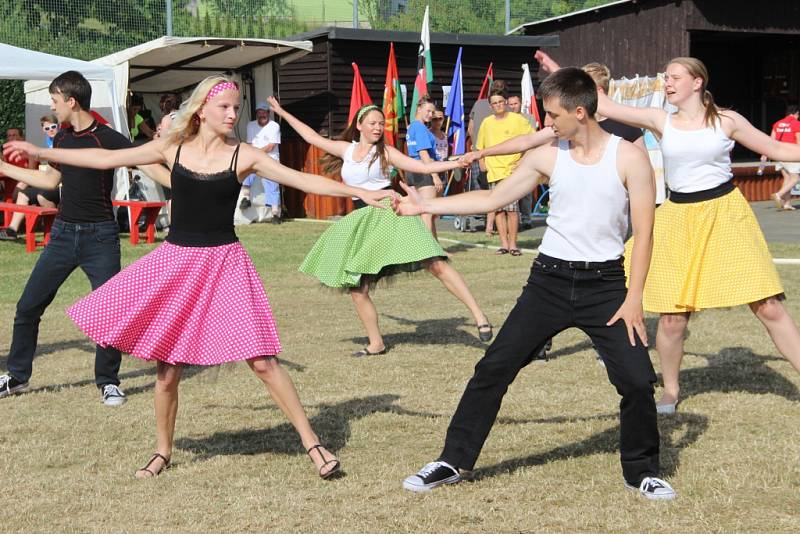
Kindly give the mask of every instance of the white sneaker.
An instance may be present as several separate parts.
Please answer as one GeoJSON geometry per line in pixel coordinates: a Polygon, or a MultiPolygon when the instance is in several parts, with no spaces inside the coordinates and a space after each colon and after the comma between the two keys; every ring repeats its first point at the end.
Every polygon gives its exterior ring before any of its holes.
{"type": "Polygon", "coordinates": [[[676,498],[677,494],[673,488],[664,480],[654,477],[646,477],[641,482],[638,487],[632,486],[626,482],[625,487],[630,490],[638,492],[649,500],[672,500],[676,498]]]}
{"type": "Polygon", "coordinates": [[[29,383],[27,382],[20,382],[8,373],[0,375],[0,399],[12,395],[22,393],[28,389],[29,383]]]}
{"type": "Polygon", "coordinates": [[[108,384],[102,387],[102,401],[105,406],[119,406],[125,403],[127,399],[123,391],[117,386],[112,384],[108,384]]]}
{"type": "Polygon", "coordinates": [[[677,409],[678,401],[672,403],[657,403],[656,405],[657,413],[659,414],[670,415],[675,414],[677,409]]]}
{"type": "Polygon", "coordinates": [[[417,492],[426,492],[441,485],[457,483],[461,481],[461,477],[458,471],[454,467],[447,463],[442,461],[436,461],[427,464],[415,475],[410,476],[405,479],[403,483],[403,488],[410,491],[417,492]]]}

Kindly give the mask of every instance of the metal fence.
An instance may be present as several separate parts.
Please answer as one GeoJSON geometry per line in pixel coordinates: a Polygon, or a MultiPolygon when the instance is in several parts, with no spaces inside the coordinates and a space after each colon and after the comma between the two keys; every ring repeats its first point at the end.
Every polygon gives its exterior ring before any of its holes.
{"type": "Polygon", "coordinates": [[[426,4],[430,6],[431,31],[462,33],[502,34],[518,25],[606,3],[610,0],[22,0],[0,0],[0,42],[80,59],[93,59],[168,34],[180,36],[258,37],[279,38],[330,25],[393,30],[419,31],[426,4]]]}

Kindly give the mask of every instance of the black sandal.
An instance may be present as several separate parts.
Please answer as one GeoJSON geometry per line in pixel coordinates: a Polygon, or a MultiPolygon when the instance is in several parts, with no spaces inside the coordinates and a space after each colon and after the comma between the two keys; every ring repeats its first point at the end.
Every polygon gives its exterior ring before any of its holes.
{"type": "Polygon", "coordinates": [[[139,478],[151,478],[159,475],[165,470],[170,467],[170,459],[159,453],[154,453],[153,455],[144,467],[137,470],[137,474],[141,470],[150,474],[139,478]],[[162,459],[164,463],[160,469],[155,472],[148,468],[158,459],[162,459]]]}
{"type": "Polygon", "coordinates": [[[357,351],[352,354],[353,357],[361,357],[370,356],[383,355],[387,353],[387,348],[385,347],[379,351],[375,352],[370,352],[367,346],[362,349],[357,351]]]}
{"type": "Polygon", "coordinates": [[[517,257],[522,255],[521,249],[513,248],[509,250],[511,256],[513,256],[517,257]]]}
{"type": "Polygon", "coordinates": [[[493,337],[492,325],[488,323],[477,325],[478,332],[480,340],[486,342],[490,341],[493,337]]]}
{"type": "MultiPolygon", "coordinates": [[[[316,450],[320,457],[324,462],[320,468],[318,474],[323,479],[327,479],[331,477],[335,474],[340,471],[340,464],[339,460],[335,458],[331,460],[325,461],[325,457],[320,449],[322,448],[321,444],[317,444],[307,449],[307,453],[311,458],[311,452],[316,450]],[[323,470],[330,464],[334,464],[334,466],[327,472],[323,474],[323,470]]],[[[313,457],[312,460],[313,463],[313,457]]]]}

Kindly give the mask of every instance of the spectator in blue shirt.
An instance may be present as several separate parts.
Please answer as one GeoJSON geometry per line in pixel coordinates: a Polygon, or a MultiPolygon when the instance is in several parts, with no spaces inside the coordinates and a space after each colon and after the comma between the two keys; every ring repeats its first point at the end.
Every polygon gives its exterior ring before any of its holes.
{"type": "MultiPolygon", "coordinates": [[[[426,125],[431,121],[435,111],[435,105],[426,94],[419,98],[414,121],[409,125],[406,136],[407,151],[409,156],[427,163],[437,159],[435,151],[436,138],[426,125]]],[[[410,186],[415,186],[423,198],[435,198],[443,189],[443,182],[438,173],[426,174],[405,172],[406,183],[410,186]]],[[[433,215],[423,213],[422,218],[426,225],[436,237],[433,215]]]]}

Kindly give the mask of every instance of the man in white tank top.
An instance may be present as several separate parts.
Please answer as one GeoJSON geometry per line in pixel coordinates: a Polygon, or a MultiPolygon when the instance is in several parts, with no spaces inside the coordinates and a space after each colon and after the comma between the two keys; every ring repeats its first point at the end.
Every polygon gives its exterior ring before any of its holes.
{"type": "Polygon", "coordinates": [[[493,190],[472,192],[438,199],[423,199],[413,190],[395,205],[399,215],[483,213],[511,203],[531,190],[540,176],[549,177],[551,200],[546,233],[523,292],[485,356],[478,363],[452,419],[441,455],[402,483],[405,489],[418,492],[461,481],[460,470],[472,470],[497,414],[508,386],[550,337],[572,326],[583,330],[605,356],[609,378],[620,395],[620,454],[625,486],[650,499],[667,500],[677,496],[669,484],[659,478],[659,436],[653,386],[656,378],[648,353],[642,306],[643,288],[650,261],[655,198],[651,166],[643,150],[604,131],[596,122],[597,89],[589,75],[577,68],[565,68],[549,76],[539,89],[547,113],[560,140],[527,153],[513,174],[493,190]],[[622,261],[629,205],[635,241],[627,289],[622,261]]]}

